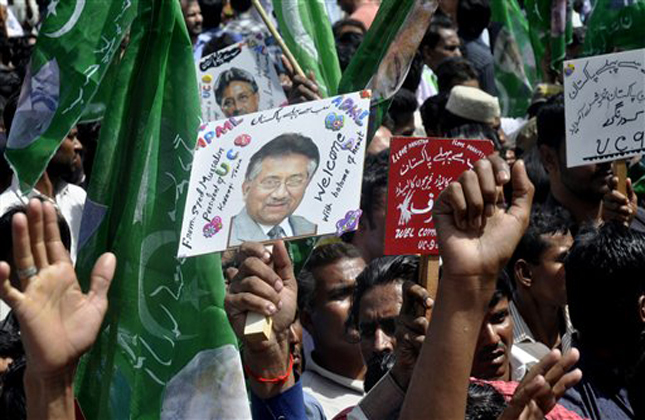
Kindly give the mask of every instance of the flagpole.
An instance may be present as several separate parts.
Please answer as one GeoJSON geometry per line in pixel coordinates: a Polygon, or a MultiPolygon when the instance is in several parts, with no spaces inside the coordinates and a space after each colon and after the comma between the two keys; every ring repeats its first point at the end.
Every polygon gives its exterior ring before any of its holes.
{"type": "Polygon", "coordinates": [[[306,79],[306,75],[287,46],[279,33],[276,28],[271,21],[265,10],[261,4],[259,0],[252,0],[252,4],[256,9],[270,32],[274,37],[279,46],[282,50],[293,68],[296,74],[306,79]]]}

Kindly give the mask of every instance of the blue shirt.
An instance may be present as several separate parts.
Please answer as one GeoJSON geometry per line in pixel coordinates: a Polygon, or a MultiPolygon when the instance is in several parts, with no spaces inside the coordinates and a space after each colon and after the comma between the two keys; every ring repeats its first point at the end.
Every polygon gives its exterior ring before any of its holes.
{"type": "Polygon", "coordinates": [[[251,393],[251,408],[253,420],[326,420],[322,407],[318,401],[310,395],[303,392],[302,384],[299,380],[295,385],[281,394],[267,400],[264,400],[251,393]]]}

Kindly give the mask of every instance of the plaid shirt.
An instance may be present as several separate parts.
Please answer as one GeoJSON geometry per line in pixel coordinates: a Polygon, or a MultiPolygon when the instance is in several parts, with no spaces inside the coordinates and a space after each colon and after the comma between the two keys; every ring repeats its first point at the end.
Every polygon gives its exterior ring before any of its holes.
{"type": "Polygon", "coordinates": [[[244,38],[259,33],[263,33],[266,37],[270,36],[266,27],[263,22],[261,22],[255,19],[250,11],[248,11],[238,15],[235,19],[231,21],[224,27],[223,31],[238,34],[244,38]]]}

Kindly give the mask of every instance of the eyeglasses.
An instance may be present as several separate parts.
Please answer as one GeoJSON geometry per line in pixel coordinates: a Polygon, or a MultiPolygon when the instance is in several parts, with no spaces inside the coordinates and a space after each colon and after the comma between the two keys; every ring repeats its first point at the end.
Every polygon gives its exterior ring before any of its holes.
{"type": "MultiPolygon", "coordinates": [[[[259,184],[262,189],[268,192],[270,191],[274,191],[280,187],[283,183],[282,179],[273,177],[274,178],[267,178],[261,181],[259,184]]],[[[305,183],[307,179],[304,175],[295,175],[288,178],[284,182],[287,188],[297,188],[302,187],[305,183]]]]}
{"type": "Polygon", "coordinates": [[[396,317],[390,317],[386,318],[383,318],[372,321],[359,323],[359,331],[361,339],[370,339],[374,337],[378,328],[380,328],[387,335],[393,337],[396,331],[396,317]]]}

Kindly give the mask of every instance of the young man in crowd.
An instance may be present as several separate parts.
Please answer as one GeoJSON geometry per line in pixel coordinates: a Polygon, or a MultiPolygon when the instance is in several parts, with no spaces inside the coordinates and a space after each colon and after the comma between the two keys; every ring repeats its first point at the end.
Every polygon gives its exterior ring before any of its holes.
{"type": "Polygon", "coordinates": [[[305,360],[305,370],[302,376],[303,389],[312,395],[321,403],[328,419],[349,405],[354,405],[363,397],[363,381],[365,370],[358,343],[351,337],[357,333],[346,330],[346,325],[357,276],[363,271],[365,264],[359,251],[350,244],[340,243],[320,245],[314,249],[305,266],[298,276],[300,317],[302,324],[313,339],[314,348],[305,360]]]}
{"type": "Polygon", "coordinates": [[[572,328],[566,308],[566,292],[564,262],[573,241],[570,229],[572,222],[569,213],[562,208],[545,209],[534,205],[529,225],[518,245],[507,267],[513,286],[513,300],[510,305],[510,310],[514,323],[514,345],[520,347],[537,358],[543,357],[550,349],[559,348],[564,353],[570,350],[572,328]]]}

